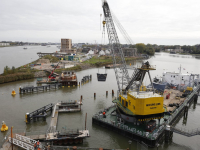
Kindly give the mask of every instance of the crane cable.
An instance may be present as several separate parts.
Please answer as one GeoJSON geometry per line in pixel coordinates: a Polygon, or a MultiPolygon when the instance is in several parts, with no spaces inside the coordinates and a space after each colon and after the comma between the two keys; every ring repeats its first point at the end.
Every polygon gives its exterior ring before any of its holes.
{"type": "MultiPolygon", "coordinates": [[[[119,21],[111,9],[111,15],[112,13],[113,20],[120,31],[127,43],[133,45],[134,43],[128,34],[119,21]]],[[[138,56],[137,52],[136,51],[134,55],[137,56],[138,56]]]]}
{"type": "Polygon", "coordinates": [[[105,48],[105,25],[106,23],[104,19],[103,20],[102,24],[103,23],[102,37],[101,44],[104,45],[104,50],[105,48]]]}

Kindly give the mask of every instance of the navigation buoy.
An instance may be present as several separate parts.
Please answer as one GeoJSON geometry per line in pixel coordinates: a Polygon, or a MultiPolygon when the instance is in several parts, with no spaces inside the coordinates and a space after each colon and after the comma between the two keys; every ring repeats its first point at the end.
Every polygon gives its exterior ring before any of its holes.
{"type": "Polygon", "coordinates": [[[8,130],[8,125],[7,127],[4,121],[2,121],[2,125],[1,130],[3,132],[8,130]]]}
{"type": "Polygon", "coordinates": [[[11,94],[12,96],[16,95],[16,93],[14,89],[13,90],[11,94]]]}

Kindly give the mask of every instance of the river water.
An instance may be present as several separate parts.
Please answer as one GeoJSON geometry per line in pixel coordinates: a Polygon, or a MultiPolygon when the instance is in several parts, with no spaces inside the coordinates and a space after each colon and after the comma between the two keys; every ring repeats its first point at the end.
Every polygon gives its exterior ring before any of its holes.
{"type": "Polygon", "coordinates": [[[17,67],[24,65],[38,59],[37,51],[38,52],[44,52],[42,53],[48,52],[50,53],[58,51],[58,48],[55,46],[48,47],[44,46],[25,46],[28,48],[24,50],[24,46],[17,46],[15,47],[8,47],[0,48],[0,74],[3,73],[3,70],[5,66],[9,66],[7,67],[12,68],[12,66],[17,67]]]}
{"type": "MultiPolygon", "coordinates": [[[[70,129],[85,129],[85,116],[87,112],[87,127],[90,132],[90,137],[85,139],[83,144],[77,145],[80,146],[98,148],[97,147],[123,149],[129,147],[128,141],[129,139],[116,133],[92,124],[92,116],[97,112],[111,105],[112,105],[111,98],[111,94],[112,88],[117,94],[117,85],[113,69],[95,68],[77,72],[77,75],[79,82],[83,76],[91,74],[92,76],[92,81],[79,87],[66,87],[55,90],[48,91],[29,94],[19,95],[18,90],[19,86],[36,85],[36,79],[15,82],[3,84],[0,85],[0,121],[5,121],[9,127],[14,126],[14,130],[25,130],[29,132],[39,131],[44,132],[47,130],[51,117],[50,113],[45,121],[32,122],[31,124],[26,125],[24,121],[25,119],[25,113],[34,111],[35,110],[50,103],[53,103],[61,101],[75,100],[79,100],[81,95],[83,95],[83,103],[81,112],[73,113],[68,113],[59,114],[57,130],[62,130],[63,128],[70,129]],[[99,72],[108,74],[106,82],[98,82],[95,74],[99,72]],[[18,92],[15,97],[10,96],[13,88],[18,92]],[[106,98],[106,90],[110,94],[106,98]],[[96,93],[96,99],[92,96],[96,93]]],[[[161,76],[163,71],[179,71],[180,63],[183,69],[182,72],[191,72],[200,74],[198,67],[200,60],[188,55],[183,55],[163,53],[156,53],[156,55],[148,60],[152,65],[156,65],[157,70],[151,72],[151,77],[161,76]]],[[[24,47],[1,48],[0,51],[9,51],[11,55],[5,55],[1,57],[0,61],[7,65],[11,65],[19,66],[29,62],[31,59],[38,59],[36,52],[52,52],[57,50],[55,46],[50,48],[35,46],[32,52],[29,48],[25,51],[20,50],[24,47]],[[15,57],[14,63],[9,62],[12,53],[17,54],[13,58],[15,57]],[[21,59],[25,57],[26,55],[27,59],[21,59]]],[[[187,137],[174,133],[173,136],[172,142],[168,143],[162,143],[158,149],[171,150],[187,150],[191,149],[196,150],[200,148],[200,140],[199,136],[187,137]]],[[[197,102],[197,105],[192,104],[189,109],[189,112],[187,120],[179,119],[181,120],[175,126],[186,130],[198,129],[200,122],[199,118],[200,114],[200,106],[197,102]]],[[[137,150],[137,142],[132,141],[131,150],[137,150]]],[[[138,61],[136,62],[131,62],[132,66],[140,65],[142,61],[138,61]]],[[[149,82],[148,78],[144,78],[144,83],[148,84],[149,82]]],[[[0,138],[1,140],[6,133],[0,133],[0,138]]],[[[129,73],[131,74],[133,70],[129,69],[129,73]]]]}

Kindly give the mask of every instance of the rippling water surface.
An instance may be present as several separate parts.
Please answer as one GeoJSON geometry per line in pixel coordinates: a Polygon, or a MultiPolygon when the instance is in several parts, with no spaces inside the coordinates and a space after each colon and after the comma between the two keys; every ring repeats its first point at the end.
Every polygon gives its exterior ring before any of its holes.
{"type": "MultiPolygon", "coordinates": [[[[81,95],[83,95],[83,103],[81,112],[73,113],[65,113],[59,114],[57,130],[61,130],[64,126],[67,129],[85,129],[85,116],[87,112],[87,128],[89,129],[91,137],[84,139],[83,145],[79,145],[77,146],[110,148],[123,149],[129,147],[128,142],[129,139],[116,133],[92,124],[92,116],[97,112],[111,105],[112,105],[111,98],[111,94],[112,88],[117,94],[117,85],[113,69],[109,69],[99,68],[101,69],[94,68],[77,72],[77,75],[79,82],[83,76],[90,74],[92,75],[92,81],[79,87],[72,87],[70,88],[66,87],[56,90],[20,95],[18,91],[19,86],[36,85],[36,79],[15,82],[3,84],[0,85],[0,121],[5,121],[9,127],[14,126],[14,129],[26,130],[27,132],[40,131],[45,132],[47,129],[50,121],[51,115],[49,114],[46,121],[39,121],[26,125],[24,121],[26,112],[31,112],[47,104],[62,101],[75,100],[79,100],[81,95]],[[98,82],[95,74],[99,72],[108,74],[106,82],[98,82]],[[10,96],[13,88],[18,92],[15,97],[10,96]],[[106,97],[106,90],[110,94],[106,97]],[[96,99],[92,96],[96,93],[96,99]]],[[[200,60],[188,55],[174,55],[166,53],[156,53],[156,55],[148,60],[152,65],[156,65],[157,70],[151,72],[151,77],[161,76],[163,71],[173,72],[172,71],[178,72],[180,65],[184,68],[183,72],[191,72],[200,74],[199,66],[200,60]]],[[[15,54],[6,55],[5,53],[3,60],[4,67],[6,65],[11,66],[16,64],[16,67],[22,65],[38,58],[35,52],[49,52],[47,51],[53,52],[57,50],[55,46],[50,48],[35,46],[37,47],[29,48],[26,51],[22,49],[24,47],[16,47],[15,52],[9,48],[0,48],[0,52],[11,51],[15,54]],[[11,61],[10,57],[14,59],[11,61]]],[[[199,136],[187,137],[174,133],[172,142],[168,144],[162,144],[158,149],[171,150],[185,150],[192,149],[197,150],[200,146],[200,140],[199,136]]],[[[190,130],[198,128],[200,124],[199,115],[200,117],[200,106],[197,102],[197,105],[191,104],[187,120],[180,119],[176,126],[186,130],[190,130]]],[[[130,149],[137,150],[137,142],[133,142],[130,149]]],[[[132,66],[136,66],[141,64],[141,60],[136,62],[131,62],[132,66]]],[[[145,78],[143,83],[148,84],[149,82],[148,78],[145,78]]],[[[0,138],[1,140],[6,133],[0,133],[0,138]]],[[[0,63],[2,63],[2,52],[0,57],[0,63]]],[[[133,70],[129,69],[129,73],[131,74],[133,70]]]]}

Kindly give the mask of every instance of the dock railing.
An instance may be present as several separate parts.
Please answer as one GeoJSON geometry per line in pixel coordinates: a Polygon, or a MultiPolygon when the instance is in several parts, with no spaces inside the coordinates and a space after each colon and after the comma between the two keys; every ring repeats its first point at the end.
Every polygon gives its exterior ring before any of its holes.
{"type": "Polygon", "coordinates": [[[175,118],[176,116],[177,118],[177,114],[181,113],[179,112],[183,110],[183,107],[187,106],[188,102],[194,95],[194,94],[198,92],[200,88],[200,85],[199,85],[193,88],[193,92],[189,95],[187,96],[185,100],[180,107],[175,110],[175,111],[168,119],[164,124],[163,122],[163,127],[159,130],[161,131],[157,133],[160,133],[157,135],[160,135],[163,131],[164,129],[165,131],[166,125],[169,125],[175,118]]]}
{"type": "MultiPolygon", "coordinates": [[[[9,129],[6,134],[3,138],[4,139],[0,140],[0,147],[2,147],[4,143],[8,140],[9,137],[11,137],[11,129],[9,129]]],[[[25,135],[26,134],[26,130],[20,129],[13,129],[12,133],[13,131],[13,136],[14,138],[15,134],[24,134],[25,135]]]]}

